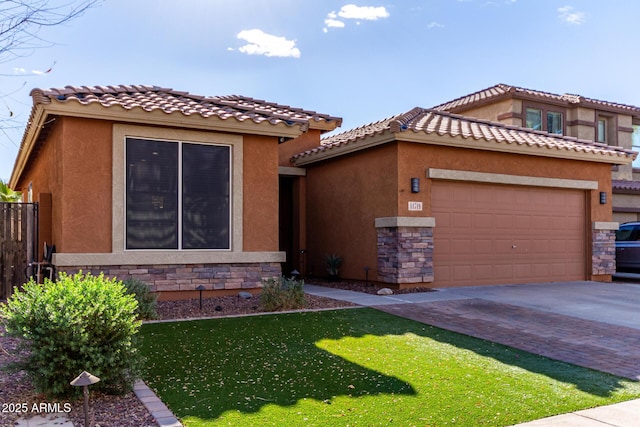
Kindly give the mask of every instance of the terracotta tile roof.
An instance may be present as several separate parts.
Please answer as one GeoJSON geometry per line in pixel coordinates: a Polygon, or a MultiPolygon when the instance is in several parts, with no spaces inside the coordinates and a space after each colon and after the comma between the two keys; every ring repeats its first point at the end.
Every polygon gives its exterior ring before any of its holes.
{"type": "Polygon", "coordinates": [[[139,108],[149,112],[158,110],[167,114],[180,113],[186,116],[197,115],[204,117],[217,117],[224,120],[234,118],[239,121],[251,120],[256,123],[267,122],[273,124],[283,123],[289,126],[299,125],[305,129],[310,123],[322,121],[340,126],[342,119],[324,114],[237,95],[208,97],[156,86],[138,85],[120,85],[116,86],[67,86],[61,89],[34,89],[31,93],[34,105],[43,104],[76,102],[83,105],[97,104],[107,108],[118,106],[128,110],[139,108]]]}
{"type": "Polygon", "coordinates": [[[402,133],[409,132],[413,134],[436,135],[475,141],[484,141],[528,146],[545,150],[572,151],[619,158],[633,158],[637,155],[633,151],[566,136],[554,135],[543,132],[471,118],[432,109],[427,109],[416,107],[408,112],[391,117],[323,139],[320,146],[294,156],[292,160],[314,155],[351,144],[355,147],[369,138],[387,133],[394,134],[393,138],[403,140],[402,133]]]}
{"type": "Polygon", "coordinates": [[[600,108],[620,110],[632,115],[640,116],[640,107],[588,98],[580,95],[570,94],[557,94],[502,84],[497,85],[463,96],[437,106],[433,107],[434,110],[457,112],[484,103],[512,96],[531,99],[536,99],[540,101],[550,101],[572,105],[581,105],[590,106],[594,108],[600,108]]]}
{"type": "Polygon", "coordinates": [[[627,192],[640,193],[640,181],[615,180],[612,180],[612,188],[614,192],[618,191],[619,192],[627,192]]]}

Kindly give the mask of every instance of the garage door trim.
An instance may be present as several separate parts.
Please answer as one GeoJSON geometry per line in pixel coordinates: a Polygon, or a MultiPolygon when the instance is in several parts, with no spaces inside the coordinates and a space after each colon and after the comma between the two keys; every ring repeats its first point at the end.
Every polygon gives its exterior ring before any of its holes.
{"type": "Polygon", "coordinates": [[[439,179],[474,182],[515,185],[557,188],[588,190],[598,190],[598,181],[567,179],[528,176],[477,172],[458,170],[427,168],[427,177],[433,179],[439,179]]]}

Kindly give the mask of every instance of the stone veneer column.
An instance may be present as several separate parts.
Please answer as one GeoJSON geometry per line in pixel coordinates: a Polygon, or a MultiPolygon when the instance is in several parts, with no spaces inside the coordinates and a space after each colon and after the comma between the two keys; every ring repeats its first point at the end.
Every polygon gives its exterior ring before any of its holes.
{"type": "Polygon", "coordinates": [[[594,222],[592,229],[592,275],[611,275],[616,273],[616,266],[615,232],[620,225],[616,222],[594,222]]]}
{"type": "Polygon", "coordinates": [[[376,218],[375,223],[377,231],[378,265],[378,280],[387,283],[400,284],[406,284],[432,282],[434,278],[433,269],[433,229],[435,225],[435,219],[430,217],[390,217],[386,218],[376,218]]]}

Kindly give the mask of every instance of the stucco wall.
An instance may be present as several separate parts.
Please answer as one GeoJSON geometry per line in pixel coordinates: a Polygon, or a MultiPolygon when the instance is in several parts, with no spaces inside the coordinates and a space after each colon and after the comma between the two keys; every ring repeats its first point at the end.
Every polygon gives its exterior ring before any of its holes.
{"type": "Polygon", "coordinates": [[[307,254],[306,263],[309,273],[326,278],[324,255],[335,253],[344,257],[341,276],[365,279],[364,266],[372,269],[369,278],[375,278],[375,271],[377,264],[377,238],[374,226],[375,217],[396,216],[398,195],[397,172],[397,158],[395,144],[388,144],[353,155],[348,155],[310,167],[307,171],[307,254]]]}
{"type": "Polygon", "coordinates": [[[591,191],[590,198],[592,221],[611,221],[611,168],[609,164],[520,155],[506,153],[475,150],[467,150],[442,146],[427,145],[411,143],[401,143],[398,157],[399,171],[399,187],[398,216],[430,216],[429,204],[430,196],[430,181],[425,178],[427,168],[437,168],[527,176],[598,181],[600,190],[591,191]],[[418,194],[411,194],[408,190],[410,178],[415,176],[421,177],[422,191],[418,194]],[[408,200],[423,201],[425,208],[423,212],[417,213],[408,211],[408,200]],[[607,205],[599,205],[599,191],[608,191],[607,197],[608,201],[607,205]],[[406,186],[405,192],[402,187],[406,186]]]}
{"type": "Polygon", "coordinates": [[[62,118],[63,131],[60,143],[60,162],[58,166],[61,170],[62,178],[60,187],[53,190],[60,195],[54,198],[54,205],[60,204],[60,215],[53,218],[54,228],[60,227],[60,237],[56,243],[58,252],[73,253],[107,253],[111,251],[111,241],[112,161],[112,123],[103,121],[75,118],[62,118]]]}
{"type": "Polygon", "coordinates": [[[316,129],[311,129],[298,137],[287,141],[279,145],[278,149],[279,151],[279,166],[291,167],[290,157],[304,151],[311,149],[320,145],[321,131],[316,129]]]}
{"type": "MultiPolygon", "coordinates": [[[[364,267],[370,267],[369,279],[375,280],[377,261],[377,236],[374,224],[375,218],[388,217],[431,217],[431,180],[426,177],[428,168],[449,169],[512,175],[575,180],[598,181],[599,190],[587,190],[587,227],[596,221],[611,221],[610,165],[606,164],[447,147],[441,146],[400,142],[382,146],[318,163],[308,168],[307,177],[308,199],[307,230],[311,273],[320,276],[326,275],[322,255],[335,252],[344,257],[342,276],[346,278],[364,279],[364,267]],[[411,177],[420,177],[421,189],[420,193],[411,193],[411,177]],[[423,211],[409,211],[408,201],[423,202],[423,211]],[[599,191],[607,191],[608,204],[599,205],[599,191]]],[[[591,233],[585,228],[585,236],[591,233]]]]}
{"type": "Polygon", "coordinates": [[[243,214],[244,218],[243,231],[243,249],[248,252],[255,251],[279,251],[278,236],[278,201],[279,181],[277,164],[278,160],[278,142],[276,137],[244,136],[243,171],[243,214]]]}
{"type": "Polygon", "coordinates": [[[38,256],[42,255],[43,242],[51,244],[60,239],[60,228],[51,229],[52,217],[60,218],[60,194],[53,190],[61,187],[61,172],[59,167],[60,161],[59,157],[60,153],[59,147],[62,134],[61,121],[56,120],[50,130],[48,144],[38,144],[36,155],[32,157],[17,185],[17,190],[21,191],[26,202],[29,184],[32,183],[33,197],[33,202],[52,201],[47,203],[46,212],[40,212],[40,227],[39,231],[40,239],[37,252],[38,256]],[[51,197],[46,196],[51,193],[51,197]],[[55,193],[56,200],[53,199],[55,193]],[[42,221],[44,217],[47,221],[42,221]]]}

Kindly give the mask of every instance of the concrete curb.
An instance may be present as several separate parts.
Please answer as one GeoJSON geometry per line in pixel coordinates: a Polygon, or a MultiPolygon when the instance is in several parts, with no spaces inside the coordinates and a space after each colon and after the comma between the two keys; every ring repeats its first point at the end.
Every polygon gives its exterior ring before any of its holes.
{"type": "Polygon", "coordinates": [[[134,392],[136,396],[154,418],[160,427],[184,427],[175,416],[168,408],[142,380],[137,380],[134,385],[134,392]]]}

